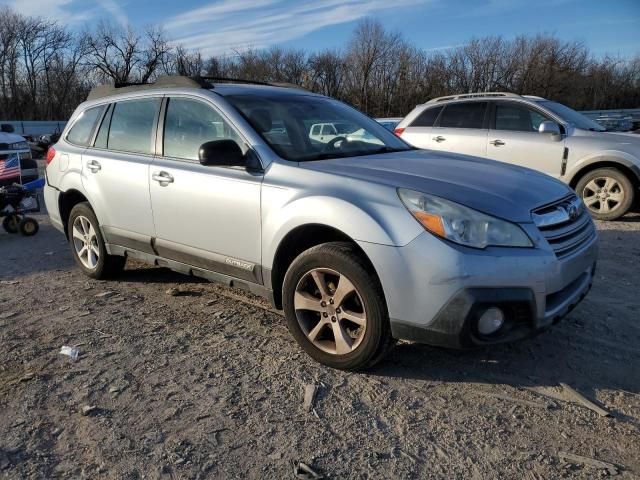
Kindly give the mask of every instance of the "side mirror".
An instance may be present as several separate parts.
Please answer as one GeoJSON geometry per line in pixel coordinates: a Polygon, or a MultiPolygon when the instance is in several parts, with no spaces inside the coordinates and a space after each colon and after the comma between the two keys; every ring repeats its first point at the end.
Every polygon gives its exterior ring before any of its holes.
{"type": "Polygon", "coordinates": [[[539,126],[538,132],[542,134],[547,134],[553,137],[557,137],[558,141],[561,137],[561,133],[560,128],[558,124],[552,121],[543,121],[539,126]]]}
{"type": "Polygon", "coordinates": [[[205,166],[246,166],[246,159],[240,147],[234,140],[227,139],[207,142],[200,146],[198,154],[200,163],[205,166]]]}

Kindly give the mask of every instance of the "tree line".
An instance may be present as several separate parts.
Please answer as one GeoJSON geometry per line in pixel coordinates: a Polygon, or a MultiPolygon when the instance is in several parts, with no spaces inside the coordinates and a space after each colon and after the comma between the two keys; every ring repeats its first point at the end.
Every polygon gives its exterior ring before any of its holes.
{"type": "Polygon", "coordinates": [[[403,116],[415,106],[437,96],[482,91],[504,91],[543,96],[566,104],[578,110],[620,108],[637,108],[640,104],[640,55],[630,59],[606,56],[598,59],[583,43],[560,40],[553,35],[524,36],[508,39],[498,36],[475,38],[462,46],[434,51],[426,51],[413,45],[399,33],[386,30],[380,22],[368,19],[359,22],[344,48],[312,52],[288,48],[248,49],[229,55],[206,58],[198,51],[192,51],[170,41],[160,28],[151,27],[141,30],[122,28],[106,22],[99,23],[91,30],[75,32],[53,20],[21,15],[4,6],[0,11],[0,118],[15,120],[58,120],[68,118],[94,85],[104,83],[147,83],[161,75],[216,76],[292,84],[346,101],[372,116],[403,116]]]}

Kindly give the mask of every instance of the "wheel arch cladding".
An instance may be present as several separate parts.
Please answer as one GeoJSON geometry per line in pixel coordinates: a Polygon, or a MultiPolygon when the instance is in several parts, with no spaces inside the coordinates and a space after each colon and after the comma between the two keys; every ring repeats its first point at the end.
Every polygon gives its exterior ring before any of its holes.
{"type": "Polygon", "coordinates": [[[67,226],[71,211],[75,205],[84,202],[88,202],[86,196],[76,189],[72,189],[61,193],[58,198],[60,217],[64,227],[65,233],[68,237],[67,226]]]}
{"type": "Polygon", "coordinates": [[[574,172],[572,172],[569,184],[574,190],[575,188],[582,177],[595,170],[602,168],[612,168],[618,170],[626,176],[636,188],[640,187],[640,166],[636,166],[632,163],[613,157],[600,157],[582,165],[574,172]]]}
{"type": "Polygon", "coordinates": [[[369,258],[355,240],[338,229],[324,224],[313,223],[298,226],[289,232],[280,242],[275,252],[270,278],[274,297],[274,302],[277,308],[282,308],[282,287],[285,275],[292,262],[303,252],[315,246],[330,242],[346,242],[353,245],[354,249],[365,262],[369,270],[378,277],[376,270],[369,258]]]}

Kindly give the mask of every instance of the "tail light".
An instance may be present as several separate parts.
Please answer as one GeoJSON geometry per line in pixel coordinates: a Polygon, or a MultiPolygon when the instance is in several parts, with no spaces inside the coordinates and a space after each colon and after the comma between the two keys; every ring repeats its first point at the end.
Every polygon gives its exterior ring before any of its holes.
{"type": "Polygon", "coordinates": [[[401,137],[403,133],[405,130],[405,128],[395,128],[393,132],[396,136],[401,137]]]}
{"type": "Polygon", "coordinates": [[[47,166],[48,165],[52,162],[53,158],[54,159],[56,152],[52,145],[51,147],[49,147],[45,158],[47,166]]]}

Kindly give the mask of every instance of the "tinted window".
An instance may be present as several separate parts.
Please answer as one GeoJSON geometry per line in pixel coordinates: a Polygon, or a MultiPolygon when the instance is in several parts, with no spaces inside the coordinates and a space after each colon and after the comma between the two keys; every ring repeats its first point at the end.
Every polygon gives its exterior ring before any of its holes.
{"type": "Polygon", "coordinates": [[[88,146],[91,140],[91,135],[95,125],[103,111],[104,106],[99,106],[88,109],[81,113],[79,117],[70,130],[66,138],[72,144],[83,146],[88,146]]]}
{"type": "Polygon", "coordinates": [[[152,153],[152,135],[155,120],[160,101],[159,99],[142,99],[116,103],[115,104],[108,135],[108,142],[107,147],[112,150],[116,150],[137,153],[152,153]]]}
{"type": "Polygon", "coordinates": [[[503,104],[497,103],[495,111],[495,130],[503,130],[529,132],[538,132],[539,124],[548,119],[536,111],[523,106],[511,104],[503,104]]]}
{"type": "Polygon", "coordinates": [[[439,122],[439,127],[458,128],[482,128],[483,124],[485,111],[487,102],[468,102],[466,103],[458,103],[447,105],[444,109],[439,122]]]}
{"type": "Polygon", "coordinates": [[[210,106],[195,100],[179,98],[173,98],[168,102],[164,130],[164,155],[177,158],[197,160],[199,147],[206,142],[224,139],[232,139],[240,143],[237,134],[231,129],[226,121],[210,106]]]}
{"type": "Polygon", "coordinates": [[[315,125],[313,128],[312,135],[320,135],[320,127],[319,125],[315,125]]]}
{"type": "Polygon", "coordinates": [[[434,123],[442,109],[442,106],[439,107],[427,109],[418,116],[411,125],[411,127],[431,127],[434,123]]]}

